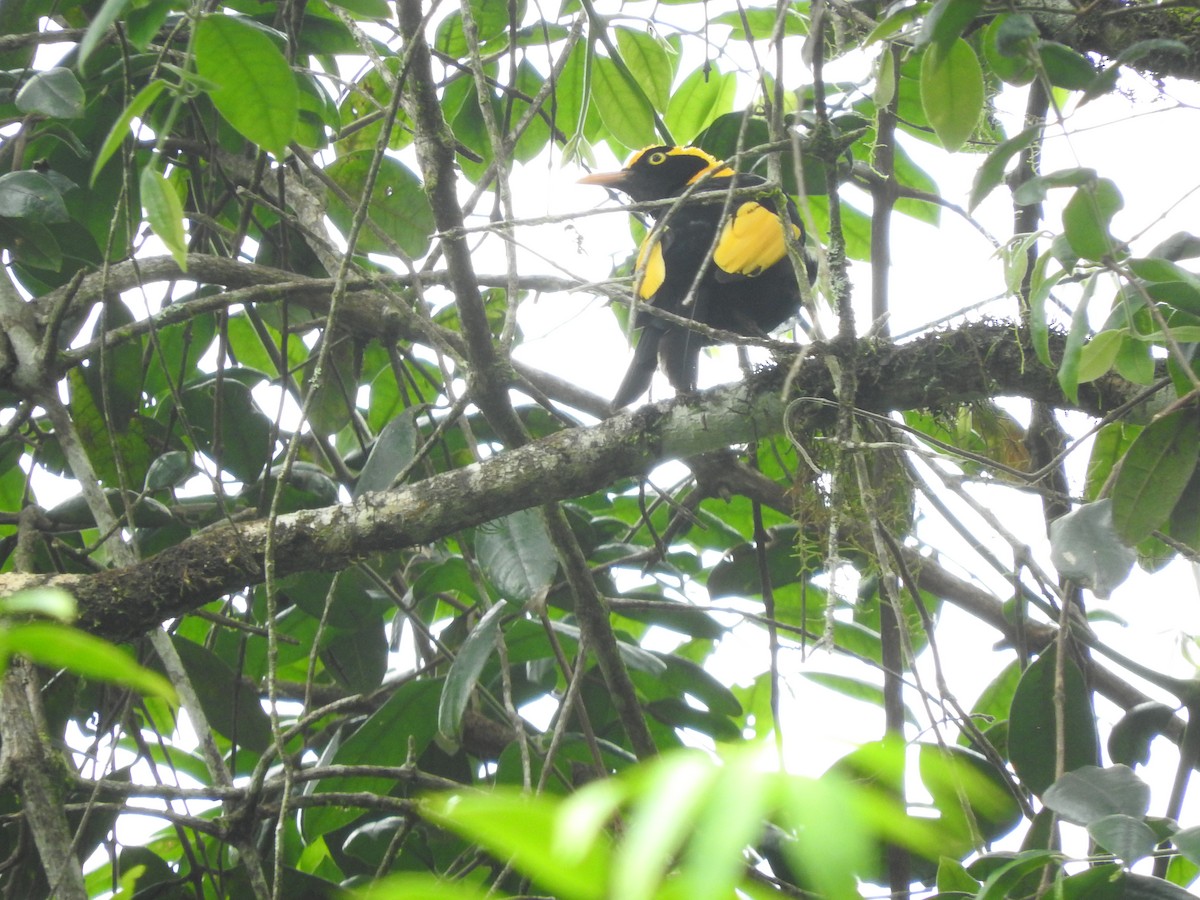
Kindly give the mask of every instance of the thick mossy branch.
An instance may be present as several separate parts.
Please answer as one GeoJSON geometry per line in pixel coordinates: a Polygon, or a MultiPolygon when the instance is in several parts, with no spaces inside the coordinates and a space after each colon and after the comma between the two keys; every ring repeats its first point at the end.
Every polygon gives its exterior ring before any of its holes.
{"type": "Polygon", "coordinates": [[[1129,2],[1122,0],[1102,0],[1086,5],[1086,10],[1074,15],[1049,15],[1037,17],[1050,36],[1082,52],[1095,52],[1112,61],[1134,44],[1144,41],[1166,39],[1180,43],[1189,49],[1186,53],[1167,52],[1160,49],[1130,63],[1133,68],[1151,77],[1171,77],[1190,80],[1200,79],[1200,19],[1197,6],[1163,3],[1129,2]]]}
{"type": "MultiPolygon", "coordinates": [[[[779,391],[793,367],[785,363],[740,383],[644,407],[586,428],[569,429],[490,459],[385,492],[366,494],[355,502],[280,516],[275,534],[279,575],[300,571],[337,570],[372,554],[427,543],[524,508],[586,495],[644,473],[660,463],[775,435],[782,430],[786,403],[779,391]]],[[[0,593],[49,582],[74,593],[80,603],[82,627],[110,638],[128,639],[171,617],[183,615],[227,593],[261,582],[266,523],[259,520],[200,533],[135,566],[88,575],[0,575],[0,593]]],[[[982,323],[942,332],[902,345],[859,341],[860,379],[859,406],[876,411],[948,407],[994,396],[1015,396],[1067,407],[1053,373],[1038,362],[1027,335],[1005,323],[982,323]]],[[[842,351],[835,344],[809,347],[790,378],[789,398],[834,397],[823,355],[842,351]]],[[[1098,417],[1132,399],[1140,389],[1114,377],[1081,388],[1078,409],[1098,417]]],[[[822,431],[834,409],[815,406],[807,424],[822,431]]]]}

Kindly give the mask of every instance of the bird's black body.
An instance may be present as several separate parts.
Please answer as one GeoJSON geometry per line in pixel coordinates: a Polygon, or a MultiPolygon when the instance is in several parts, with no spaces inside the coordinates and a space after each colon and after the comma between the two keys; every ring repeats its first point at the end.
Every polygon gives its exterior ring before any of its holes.
{"type": "MultiPolygon", "coordinates": [[[[737,196],[714,200],[712,194],[767,184],[756,175],[738,173],[697,148],[658,146],[637,152],[621,172],[589,176],[582,181],[616,188],[637,201],[681,199],[679,203],[653,210],[650,215],[662,226],[656,238],[653,230],[638,252],[638,297],[659,309],[704,325],[749,336],[764,335],[798,312],[801,297],[795,271],[787,255],[784,225],[774,200],[767,196],[737,196]]],[[[647,315],[632,363],[613,400],[614,409],[627,405],[647,390],[658,363],[678,391],[695,390],[699,351],[713,340],[684,326],[647,315]]],[[[793,204],[788,200],[786,214],[794,238],[803,245],[803,229],[793,204]]]]}

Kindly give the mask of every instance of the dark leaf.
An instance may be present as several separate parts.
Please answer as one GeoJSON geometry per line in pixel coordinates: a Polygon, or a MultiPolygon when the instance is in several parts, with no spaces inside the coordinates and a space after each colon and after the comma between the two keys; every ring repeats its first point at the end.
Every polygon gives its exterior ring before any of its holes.
{"type": "MultiPolygon", "coordinates": [[[[1026,669],[1014,695],[1009,717],[1009,755],[1018,776],[1031,791],[1040,795],[1053,784],[1055,779],[1056,735],[1055,675],[1056,651],[1052,646],[1026,669]]],[[[1066,760],[1065,770],[1069,772],[1084,766],[1095,765],[1099,756],[1098,738],[1090,701],[1083,678],[1074,662],[1068,658],[1064,663],[1066,760]]]]}

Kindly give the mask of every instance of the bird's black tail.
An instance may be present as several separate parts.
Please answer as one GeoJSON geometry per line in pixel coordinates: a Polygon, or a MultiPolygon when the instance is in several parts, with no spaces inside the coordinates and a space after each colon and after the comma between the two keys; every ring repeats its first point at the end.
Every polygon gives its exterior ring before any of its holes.
{"type": "Polygon", "coordinates": [[[648,390],[657,367],[659,346],[663,333],[659,328],[645,327],[636,346],[633,359],[612,401],[612,409],[620,409],[630,404],[648,390]]]}

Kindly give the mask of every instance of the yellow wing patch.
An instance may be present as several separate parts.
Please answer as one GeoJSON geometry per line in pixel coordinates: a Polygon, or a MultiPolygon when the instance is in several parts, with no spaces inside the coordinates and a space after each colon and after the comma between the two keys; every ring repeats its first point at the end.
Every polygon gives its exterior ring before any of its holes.
{"type": "MultiPolygon", "coordinates": [[[[786,240],[782,221],[776,213],[756,202],[750,201],[740,205],[723,227],[714,252],[714,261],[720,269],[728,273],[750,277],[759,275],[786,255],[786,240]]],[[[789,223],[796,238],[801,234],[800,228],[794,223],[789,223]]]]}
{"type": "Polygon", "coordinates": [[[635,268],[635,281],[637,294],[643,301],[652,298],[664,281],[666,272],[663,257],[661,242],[656,236],[653,240],[648,235],[639,248],[635,268]]]}

